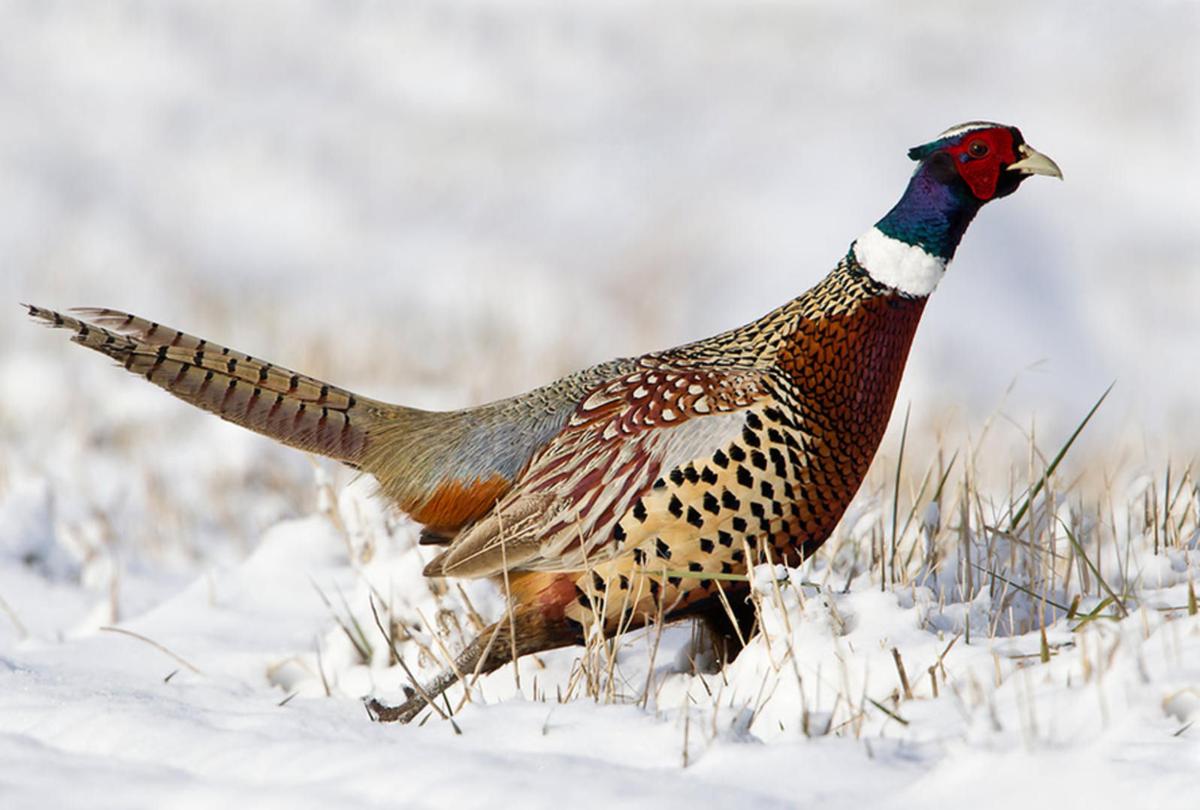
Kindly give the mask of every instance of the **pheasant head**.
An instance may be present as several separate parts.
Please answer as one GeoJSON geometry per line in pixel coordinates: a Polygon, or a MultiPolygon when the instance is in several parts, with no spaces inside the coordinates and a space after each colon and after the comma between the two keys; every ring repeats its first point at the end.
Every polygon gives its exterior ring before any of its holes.
{"type": "Polygon", "coordinates": [[[909,150],[908,156],[919,163],[900,201],[869,231],[858,239],[853,248],[857,259],[876,280],[910,295],[928,295],[936,286],[971,221],[982,206],[992,200],[1012,194],[1027,177],[1039,174],[1063,178],[1055,162],[1026,144],[1019,128],[988,122],[972,122],[949,128],[930,142],[909,150]]]}

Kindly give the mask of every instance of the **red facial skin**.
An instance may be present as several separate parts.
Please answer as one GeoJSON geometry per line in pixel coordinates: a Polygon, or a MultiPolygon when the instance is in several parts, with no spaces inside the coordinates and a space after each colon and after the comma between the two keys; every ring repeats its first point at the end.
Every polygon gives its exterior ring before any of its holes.
{"type": "Polygon", "coordinates": [[[1012,130],[1000,127],[969,132],[958,144],[945,148],[946,152],[954,159],[954,165],[975,196],[982,201],[990,200],[995,195],[997,184],[1004,167],[1018,161],[1012,130]]]}

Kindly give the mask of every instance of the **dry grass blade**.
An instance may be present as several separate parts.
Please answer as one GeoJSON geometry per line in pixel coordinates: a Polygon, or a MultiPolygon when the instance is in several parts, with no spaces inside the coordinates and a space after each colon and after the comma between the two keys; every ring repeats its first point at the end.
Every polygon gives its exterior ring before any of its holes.
{"type": "MultiPolygon", "coordinates": [[[[929,504],[942,504],[945,486],[959,456],[957,449],[951,456],[950,460],[946,465],[939,479],[936,487],[929,500],[929,504]]],[[[926,488],[923,480],[921,488],[913,503],[901,534],[905,535],[916,516],[918,506],[926,488]]],[[[920,544],[913,544],[905,560],[905,569],[909,566],[920,544]]]]}
{"type": "MultiPolygon", "coordinates": [[[[364,662],[371,662],[370,644],[366,643],[365,638],[359,639],[332,606],[330,601],[316,582],[310,578],[310,582],[324,604],[329,611],[331,616],[353,646],[364,662]]],[[[361,635],[361,628],[355,619],[354,623],[361,635]]]]}
{"type": "MultiPolygon", "coordinates": [[[[655,577],[660,573],[666,577],[674,577],[685,579],[746,582],[750,581],[750,577],[745,574],[739,574],[716,572],[698,572],[683,570],[662,569],[654,573],[655,577]]],[[[635,569],[643,572],[649,574],[645,569],[635,569]]]]}
{"type": "Polygon", "coordinates": [[[913,695],[908,677],[903,662],[900,652],[895,646],[891,650],[903,691],[904,697],[909,700],[913,700],[913,695]]]}
{"type": "Polygon", "coordinates": [[[316,658],[316,665],[323,689],[324,693],[326,697],[332,697],[332,692],[324,668],[322,648],[318,638],[315,650],[316,658]]]}
{"type": "Polygon", "coordinates": [[[716,587],[720,603],[728,618],[738,640],[743,649],[746,645],[747,641],[744,637],[739,623],[725,592],[718,580],[716,587]]]}
{"type": "Polygon", "coordinates": [[[141,634],[122,628],[110,626],[104,626],[99,628],[100,630],[119,634],[134,638],[150,645],[171,658],[194,673],[200,675],[205,675],[199,668],[192,664],[181,656],[175,653],[163,645],[141,634]]]}
{"type": "Polygon", "coordinates": [[[439,707],[428,693],[421,685],[398,651],[394,646],[393,640],[386,630],[375,605],[374,599],[372,596],[369,600],[371,610],[376,626],[389,645],[396,659],[408,678],[414,690],[429,707],[444,720],[450,722],[456,734],[462,735],[461,729],[453,719],[452,714],[448,714],[439,707]]]}
{"type": "Polygon", "coordinates": [[[8,616],[16,631],[19,639],[23,640],[29,637],[29,633],[17,614],[5,600],[0,595],[0,611],[2,611],[8,616]]]}
{"type": "Polygon", "coordinates": [[[361,643],[361,647],[360,652],[365,651],[365,660],[370,661],[372,656],[372,647],[363,628],[359,622],[356,615],[351,609],[341,588],[338,585],[337,589],[339,598],[352,627],[358,638],[361,643]]]}
{"type": "Polygon", "coordinates": [[[501,553],[503,581],[507,618],[509,623],[510,651],[514,681],[517,691],[521,691],[520,672],[517,651],[517,635],[513,601],[511,592],[509,567],[507,561],[507,536],[503,522],[503,514],[498,507],[496,515],[499,526],[498,534],[501,553]]]}

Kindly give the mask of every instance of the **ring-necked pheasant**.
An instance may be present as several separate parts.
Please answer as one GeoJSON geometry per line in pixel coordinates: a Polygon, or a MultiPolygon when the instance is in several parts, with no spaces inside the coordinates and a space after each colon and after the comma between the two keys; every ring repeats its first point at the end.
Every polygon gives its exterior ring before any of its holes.
{"type": "Polygon", "coordinates": [[[374,475],[384,496],[425,526],[422,541],[446,546],[424,571],[428,577],[496,577],[510,590],[511,613],[477,637],[454,667],[401,707],[372,706],[377,719],[408,721],[464,673],[489,672],[517,656],[581,642],[591,626],[616,634],[660,618],[704,617],[733,654],[754,620],[736,581],[724,583],[729,599],[720,601],[713,573],[743,573],[768,547],[774,560],[795,564],[822,545],[858,488],[882,438],[918,320],[971,220],[986,202],[1012,193],[1031,173],[1062,177],[1054,162],[1027,146],[1018,128],[978,121],[956,127],[908,153],[919,165],[900,201],[857,241],[829,275],[805,294],[748,325],[678,348],[598,365],[512,399],[454,412],[427,412],[376,401],[141,318],[107,309],[79,309],[77,318],[30,306],[32,317],[75,332],[71,340],[105,354],[179,398],[294,447],[328,456],[374,475]]]}

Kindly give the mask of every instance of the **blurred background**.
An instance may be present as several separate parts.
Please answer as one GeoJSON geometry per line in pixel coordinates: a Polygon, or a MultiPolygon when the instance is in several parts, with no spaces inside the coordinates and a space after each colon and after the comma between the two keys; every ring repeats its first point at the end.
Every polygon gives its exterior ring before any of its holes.
{"type": "Polygon", "coordinates": [[[911,404],[914,434],[954,446],[977,435],[995,414],[1056,444],[1114,379],[1118,385],[1084,438],[1093,455],[1132,443],[1142,451],[1186,461],[1200,446],[1200,226],[1200,6],[1190,2],[747,2],[743,0],[490,2],[61,2],[0,2],[0,302],[0,545],[14,550],[45,525],[70,526],[82,537],[139,536],[167,555],[210,554],[212,538],[240,537],[244,547],[270,521],[305,508],[312,477],[305,457],[219,423],[29,324],[16,303],[123,308],[375,396],[425,407],[455,407],[513,394],[594,362],[675,345],[744,323],[809,288],[899,196],[912,169],[904,151],[955,123],[981,118],[1013,124],[1064,168],[1065,183],[1038,178],[981,213],[924,317],[897,410],[911,404]]]}

